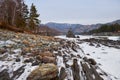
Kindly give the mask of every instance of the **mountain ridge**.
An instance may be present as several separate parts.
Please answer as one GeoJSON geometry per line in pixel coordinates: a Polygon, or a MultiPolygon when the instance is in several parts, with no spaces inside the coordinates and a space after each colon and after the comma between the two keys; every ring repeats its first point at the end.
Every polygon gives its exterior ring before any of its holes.
{"type": "Polygon", "coordinates": [[[74,33],[79,34],[85,32],[87,32],[91,30],[99,28],[101,25],[106,24],[113,24],[117,23],[120,24],[120,20],[116,20],[111,22],[105,23],[100,23],[88,25],[77,24],[63,23],[49,22],[44,25],[46,25],[51,28],[55,29],[63,33],[64,34],[66,34],[70,27],[72,29],[74,33]]]}

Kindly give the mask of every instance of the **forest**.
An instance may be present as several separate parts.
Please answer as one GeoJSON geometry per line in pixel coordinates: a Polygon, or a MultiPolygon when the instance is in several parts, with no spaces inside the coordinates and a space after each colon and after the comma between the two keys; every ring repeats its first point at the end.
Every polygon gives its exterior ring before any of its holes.
{"type": "Polygon", "coordinates": [[[102,25],[100,28],[96,29],[90,31],[89,33],[95,33],[108,32],[119,32],[120,30],[120,26],[117,22],[116,24],[108,24],[110,25],[106,24],[102,25]]]}

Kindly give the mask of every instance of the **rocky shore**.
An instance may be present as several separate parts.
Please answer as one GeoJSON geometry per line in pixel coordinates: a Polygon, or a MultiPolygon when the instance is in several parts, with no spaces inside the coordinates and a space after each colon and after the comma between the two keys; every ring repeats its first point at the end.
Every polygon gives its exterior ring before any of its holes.
{"type": "MultiPolygon", "coordinates": [[[[0,75],[0,80],[111,80],[111,79],[110,75],[109,75],[99,67],[99,63],[96,62],[93,58],[89,58],[85,52],[81,47],[82,43],[87,42],[91,43],[90,44],[90,46],[93,46],[96,41],[98,45],[96,46],[100,47],[100,44],[106,41],[102,41],[100,42],[93,39],[85,40],[80,40],[79,38],[70,40],[68,39],[61,39],[53,37],[41,36],[32,34],[20,33],[11,32],[11,31],[0,30],[0,75]]],[[[111,45],[115,44],[115,42],[111,44],[111,45]]]]}
{"type": "Polygon", "coordinates": [[[58,40],[52,37],[42,36],[30,34],[17,33],[9,31],[4,30],[0,30],[0,80],[35,80],[39,79],[42,80],[55,78],[57,76],[58,70],[56,64],[56,58],[54,54],[53,53],[54,49],[59,45],[58,40]],[[37,70],[39,69],[40,71],[37,70]],[[32,75],[32,79],[31,77],[32,75]],[[42,75],[39,75],[40,74],[42,75]]]}

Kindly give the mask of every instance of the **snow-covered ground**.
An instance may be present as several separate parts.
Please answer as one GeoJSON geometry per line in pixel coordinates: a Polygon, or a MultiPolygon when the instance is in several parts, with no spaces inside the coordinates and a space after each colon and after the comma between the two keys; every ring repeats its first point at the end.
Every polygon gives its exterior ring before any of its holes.
{"type": "Polygon", "coordinates": [[[90,57],[95,59],[99,65],[102,70],[103,70],[110,75],[112,75],[110,76],[114,79],[112,80],[120,80],[120,71],[119,73],[120,67],[120,49],[117,49],[108,47],[101,45],[101,47],[97,48],[94,46],[89,46],[89,45],[87,42],[85,43],[80,44],[80,46],[84,51],[86,54],[91,54],[86,56],[89,57],[90,57]]]}
{"type": "MultiPolygon", "coordinates": [[[[84,39],[97,38],[106,38],[110,40],[120,40],[120,36],[98,36],[86,35],[75,35],[80,37],[80,39],[84,39]]],[[[68,38],[64,35],[59,35],[61,36],[56,36],[56,37],[64,39],[75,40],[75,38],[68,38]]]]}
{"type": "MultiPolygon", "coordinates": [[[[83,43],[79,44],[80,48],[84,51],[85,55],[86,56],[90,58],[96,59],[94,60],[96,61],[98,66],[110,76],[112,80],[120,80],[120,49],[118,49],[111,47],[105,46],[101,44],[100,43],[100,47],[95,47],[98,45],[94,43],[94,46],[90,46],[89,44],[91,43],[87,42],[81,42],[83,43]]],[[[98,38],[98,36],[84,36],[78,35],[81,37],[78,39],[85,39],[94,38],[98,38]]],[[[66,38],[66,36],[62,35],[64,36],[56,36],[56,37],[69,40],[74,41],[72,40],[77,41],[78,38],[74,39],[76,38],[66,38]]],[[[107,36],[108,39],[113,40],[119,40],[119,36],[114,36],[110,37],[112,36],[107,36]]],[[[103,37],[105,36],[101,36],[99,37],[103,37]]],[[[82,52],[77,52],[80,53],[82,52]]],[[[107,80],[109,79],[104,79],[107,80]]],[[[71,62],[70,63],[71,65],[71,62]]]]}

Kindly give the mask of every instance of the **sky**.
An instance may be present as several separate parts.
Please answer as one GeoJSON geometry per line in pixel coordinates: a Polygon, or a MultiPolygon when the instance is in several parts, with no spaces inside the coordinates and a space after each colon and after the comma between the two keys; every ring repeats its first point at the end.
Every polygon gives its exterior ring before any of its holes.
{"type": "Polygon", "coordinates": [[[70,24],[74,23],[85,24],[89,24],[104,23],[109,22],[120,19],[120,0],[25,0],[26,4],[30,7],[33,2],[35,6],[36,5],[37,10],[40,15],[39,19],[41,20],[41,23],[55,22],[58,23],[72,23],[70,24]]]}

